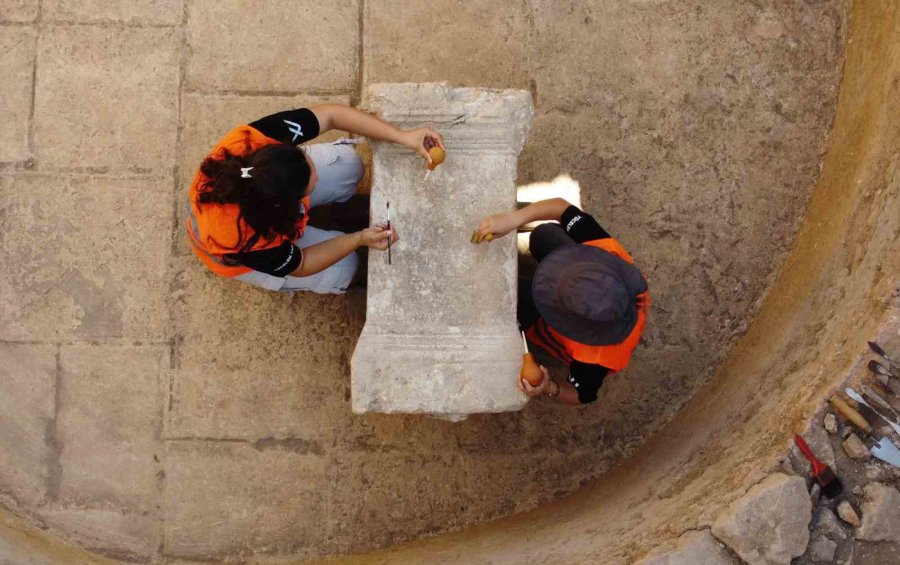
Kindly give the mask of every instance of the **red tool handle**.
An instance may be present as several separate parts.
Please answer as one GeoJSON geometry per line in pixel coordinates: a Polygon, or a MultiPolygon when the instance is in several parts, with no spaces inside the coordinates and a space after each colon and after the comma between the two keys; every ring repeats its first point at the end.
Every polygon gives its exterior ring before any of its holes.
{"type": "Polygon", "coordinates": [[[812,467],[813,475],[818,475],[827,467],[815,458],[805,440],[795,433],[794,440],[797,446],[810,462],[812,467]]]}

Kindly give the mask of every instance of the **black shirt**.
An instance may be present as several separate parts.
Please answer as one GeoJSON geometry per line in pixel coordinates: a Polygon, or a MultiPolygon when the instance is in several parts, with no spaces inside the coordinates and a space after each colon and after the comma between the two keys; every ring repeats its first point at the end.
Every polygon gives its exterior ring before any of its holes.
{"type": "MultiPolygon", "coordinates": [[[[320,125],[314,113],[305,107],[276,113],[247,124],[268,137],[284,143],[296,145],[313,139],[320,134],[320,125]]],[[[293,243],[285,241],[280,246],[268,249],[228,254],[227,258],[251,269],[279,277],[285,277],[298,268],[302,259],[302,251],[293,243]]]]}
{"type": "MultiPolygon", "coordinates": [[[[552,251],[561,245],[578,244],[611,237],[607,231],[591,216],[573,205],[565,210],[558,224],[544,224],[532,233],[529,244],[532,255],[539,261],[552,251]]],[[[567,380],[577,390],[580,403],[588,403],[596,400],[598,391],[609,371],[608,367],[573,360],[570,364],[567,380]]],[[[531,293],[531,279],[519,279],[519,290],[518,317],[522,329],[530,327],[540,316],[531,293]]]]}

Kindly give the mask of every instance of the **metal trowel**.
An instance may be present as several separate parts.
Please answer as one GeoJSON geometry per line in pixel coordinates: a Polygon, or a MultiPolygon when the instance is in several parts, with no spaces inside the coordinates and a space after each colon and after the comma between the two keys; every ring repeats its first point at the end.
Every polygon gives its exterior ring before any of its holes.
{"type": "Polygon", "coordinates": [[[869,408],[874,413],[887,423],[899,436],[900,434],[900,425],[892,421],[874,408],[856,391],[852,387],[847,387],[843,390],[849,397],[860,404],[869,408]]]}
{"type": "Polygon", "coordinates": [[[897,467],[900,468],[900,450],[888,437],[883,437],[876,442],[872,434],[872,428],[864,416],[852,407],[847,404],[840,396],[836,395],[830,399],[831,405],[845,418],[862,432],[864,442],[869,449],[871,455],[878,459],[897,467]]]}
{"type": "Polygon", "coordinates": [[[900,450],[888,437],[882,437],[875,445],[870,448],[870,453],[875,457],[896,467],[900,468],[900,450]]]}

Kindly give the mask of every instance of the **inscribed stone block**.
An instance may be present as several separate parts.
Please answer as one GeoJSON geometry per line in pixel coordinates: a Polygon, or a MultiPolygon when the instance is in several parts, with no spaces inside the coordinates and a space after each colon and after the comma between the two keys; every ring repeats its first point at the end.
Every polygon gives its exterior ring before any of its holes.
{"type": "Polygon", "coordinates": [[[161,24],[176,25],[182,21],[183,9],[183,0],[45,0],[42,5],[42,14],[44,19],[52,21],[96,22],[123,22],[135,24],[161,24]]]}
{"type": "Polygon", "coordinates": [[[62,370],[57,433],[61,446],[62,479],[60,485],[60,500],[67,504],[76,504],[83,507],[102,507],[107,504],[135,513],[152,512],[160,499],[159,475],[162,469],[160,436],[162,423],[163,397],[163,369],[169,362],[168,348],[161,346],[127,346],[80,344],[61,347],[61,361],[62,370]]]}
{"type": "Polygon", "coordinates": [[[166,260],[171,230],[171,180],[92,178],[77,176],[56,176],[22,173],[0,179],[0,213],[5,219],[3,239],[0,243],[0,262],[6,269],[0,283],[0,339],[53,339],[77,337],[129,337],[145,339],[162,339],[166,332],[166,260]]]}
{"type": "MultiPolygon", "coordinates": [[[[182,112],[182,150],[177,210],[180,223],[176,232],[175,253],[180,254],[192,254],[184,227],[187,213],[187,201],[190,184],[204,158],[220,139],[231,129],[276,112],[327,103],[349,104],[349,95],[319,96],[310,95],[292,96],[262,96],[208,95],[189,93],[184,96],[182,112]]],[[[314,140],[315,143],[331,141],[347,136],[346,132],[332,131],[314,140]]]]}
{"type": "Polygon", "coordinates": [[[0,162],[10,162],[23,160],[29,157],[28,138],[29,123],[32,100],[33,72],[36,44],[36,33],[34,29],[17,27],[1,27],[0,32],[0,67],[3,71],[4,78],[0,83],[0,121],[3,125],[4,133],[0,138],[0,162]]]}
{"type": "Polygon", "coordinates": [[[220,89],[252,91],[267,91],[352,90],[356,85],[358,62],[358,0],[297,0],[290,2],[263,0],[252,3],[252,7],[242,0],[198,0],[190,3],[188,11],[188,42],[191,52],[186,75],[188,88],[206,91],[220,89]],[[238,39],[229,27],[240,29],[238,39]]]}
{"type": "Polygon", "coordinates": [[[17,22],[29,22],[34,21],[37,16],[38,10],[38,0],[0,0],[0,21],[17,22]]]}
{"type": "Polygon", "coordinates": [[[278,446],[259,449],[240,443],[170,442],[167,451],[165,499],[166,517],[165,528],[166,554],[173,557],[194,558],[212,558],[251,550],[284,553],[290,552],[293,558],[300,559],[304,553],[314,553],[323,538],[325,523],[325,463],[320,456],[300,453],[278,446]]]}
{"type": "Polygon", "coordinates": [[[396,3],[389,0],[370,0],[365,3],[365,80],[367,84],[383,81],[410,82],[447,81],[463,86],[514,87],[525,88],[529,87],[530,75],[527,63],[528,7],[526,2],[515,0],[511,2],[494,2],[490,0],[451,0],[440,2],[421,0],[405,1],[402,9],[396,9],[396,3]]]}
{"type": "Polygon", "coordinates": [[[175,29],[157,28],[74,26],[51,26],[40,37],[35,108],[35,145],[40,166],[90,168],[160,173],[171,171],[175,152],[177,108],[179,34],[175,29]]]}
{"type": "Polygon", "coordinates": [[[375,84],[367,90],[366,107],[402,129],[430,123],[442,132],[448,149],[447,161],[426,182],[423,161],[411,151],[393,144],[374,144],[372,215],[379,218],[390,201],[393,220],[403,236],[393,250],[393,264],[389,267],[384,253],[369,255],[367,321],[351,362],[354,412],[399,412],[432,414],[457,419],[469,413],[517,410],[525,404],[526,397],[515,388],[521,361],[521,339],[515,319],[517,265],[515,239],[510,237],[487,245],[473,246],[469,239],[483,214],[515,209],[516,157],[521,150],[532,118],[532,101],[528,92],[456,88],[441,84],[375,84]]]}
{"type": "Polygon", "coordinates": [[[24,503],[36,505],[45,498],[53,450],[48,443],[55,411],[56,346],[0,343],[0,424],[0,491],[8,491],[18,500],[24,503]]]}

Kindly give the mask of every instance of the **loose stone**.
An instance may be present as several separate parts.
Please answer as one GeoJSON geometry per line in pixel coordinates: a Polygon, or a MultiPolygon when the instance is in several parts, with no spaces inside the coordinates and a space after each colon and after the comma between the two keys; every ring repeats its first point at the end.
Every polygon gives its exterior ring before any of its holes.
{"type": "MultiPolygon", "coordinates": [[[[834,468],[835,466],[835,458],[833,449],[828,435],[822,428],[812,425],[803,435],[803,437],[818,460],[834,468]]],[[[809,463],[796,445],[792,445],[792,455],[800,464],[799,468],[803,471],[799,474],[807,474],[809,470],[809,463]]]]}
{"type": "Polygon", "coordinates": [[[816,536],[810,543],[808,551],[808,555],[812,561],[819,563],[832,563],[834,559],[834,555],[837,547],[836,543],[822,536],[816,536]]]}
{"type": "Polygon", "coordinates": [[[829,413],[825,415],[824,422],[824,426],[825,430],[831,434],[836,433],[838,429],[837,424],[836,418],[833,413],[829,413]]]}
{"type": "Polygon", "coordinates": [[[810,490],[810,499],[814,506],[819,499],[821,495],[821,488],[818,483],[813,483],[813,484],[810,490]]]}
{"type": "Polygon", "coordinates": [[[859,460],[864,460],[869,458],[870,456],[868,449],[859,437],[854,433],[847,437],[842,444],[844,450],[849,457],[859,460]]]}
{"type": "Polygon", "coordinates": [[[805,553],[809,539],[809,524],[812,507],[804,478],[775,473],[756,485],[719,515],[712,527],[712,534],[727,545],[742,559],[750,563],[778,563],[787,565],[792,559],[805,553]]]}
{"type": "Polygon", "coordinates": [[[857,528],[860,524],[860,520],[857,513],[849,502],[845,500],[840,502],[837,508],[838,515],[843,521],[857,528]]]}
{"type": "Polygon", "coordinates": [[[862,505],[863,519],[856,538],[869,541],[881,541],[900,542],[900,493],[894,488],[878,483],[873,483],[865,486],[865,499],[862,505]]]}
{"type": "Polygon", "coordinates": [[[833,540],[846,539],[847,535],[834,513],[829,509],[823,506],[819,511],[815,521],[814,530],[816,534],[825,536],[833,540]]]}

